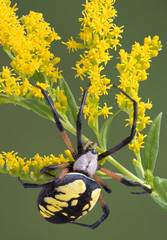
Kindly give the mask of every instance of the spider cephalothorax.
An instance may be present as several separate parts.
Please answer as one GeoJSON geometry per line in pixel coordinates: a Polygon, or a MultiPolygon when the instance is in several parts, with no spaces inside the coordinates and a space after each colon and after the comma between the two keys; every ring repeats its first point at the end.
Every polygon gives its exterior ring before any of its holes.
{"type": "Polygon", "coordinates": [[[70,141],[65,130],[52,103],[45,90],[38,86],[41,90],[53,114],[55,122],[63,138],[75,161],[46,167],[41,170],[41,173],[53,176],[53,180],[43,184],[38,184],[24,183],[20,180],[25,188],[43,188],[38,197],[38,208],[43,217],[48,221],[56,224],[71,223],[76,224],[94,229],[95,228],[108,217],[109,213],[108,207],[101,194],[101,186],[106,192],[110,193],[111,191],[110,187],[96,174],[96,170],[99,170],[114,179],[128,186],[134,187],[138,186],[145,190],[145,193],[151,193],[151,189],[137,182],[133,182],[125,178],[121,177],[113,172],[99,165],[99,161],[122,148],[132,141],[136,131],[137,111],[137,102],[119,88],[114,85],[112,86],[117,89],[132,101],[134,109],[132,129],[130,135],[117,145],[106,151],[99,154],[89,141],[84,147],[82,141],[82,126],[81,121],[84,107],[88,91],[88,89],[84,90],[81,106],[77,118],[76,126],[77,132],[77,153],[70,141]],[[97,201],[99,201],[103,211],[103,215],[96,222],[90,225],[77,222],[75,221],[86,214],[93,208],[97,201]],[[48,172],[52,170],[60,169],[63,168],[60,174],[56,177],[48,172]]]}

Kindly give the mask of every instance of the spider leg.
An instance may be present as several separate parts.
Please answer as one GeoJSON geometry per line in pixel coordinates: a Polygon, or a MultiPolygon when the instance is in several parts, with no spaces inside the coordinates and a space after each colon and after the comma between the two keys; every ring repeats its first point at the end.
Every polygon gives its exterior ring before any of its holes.
{"type": "Polygon", "coordinates": [[[35,86],[39,88],[40,88],[43,95],[45,99],[53,114],[54,119],[57,127],[60,132],[61,135],[66,145],[70,151],[74,158],[75,158],[76,154],[75,150],[65,130],[60,120],[59,119],[58,113],[57,112],[54,107],[52,102],[48,96],[45,90],[40,87],[41,86],[35,86]]]}
{"type": "Polygon", "coordinates": [[[71,165],[70,161],[69,163],[64,163],[56,165],[51,165],[53,166],[44,167],[43,170],[42,168],[40,172],[46,174],[55,178],[56,179],[56,183],[59,183],[69,171],[69,168],[71,165]],[[56,178],[53,174],[51,174],[48,172],[54,170],[58,169],[62,169],[60,168],[64,168],[56,178]]]}
{"type": "Polygon", "coordinates": [[[108,217],[109,213],[109,209],[102,196],[103,195],[100,195],[99,200],[100,203],[103,211],[103,215],[101,216],[99,220],[98,220],[93,224],[92,225],[84,224],[76,222],[70,222],[73,224],[79,225],[81,226],[88,227],[92,229],[98,228],[97,227],[108,217]]]}
{"type": "Polygon", "coordinates": [[[106,157],[119,150],[131,142],[135,135],[136,131],[137,114],[137,102],[133,99],[121,89],[114,85],[112,86],[117,89],[121,92],[128,98],[133,102],[134,113],[133,114],[133,122],[130,135],[127,137],[122,141],[118,144],[112,148],[98,155],[98,160],[100,160],[106,157]]]}
{"type": "Polygon", "coordinates": [[[78,155],[80,152],[81,154],[83,150],[82,139],[82,122],[81,122],[82,120],[83,110],[85,103],[88,92],[88,88],[85,90],[84,91],[81,104],[77,118],[76,126],[77,132],[77,143],[78,155]]]}
{"type": "Polygon", "coordinates": [[[103,181],[97,174],[94,174],[93,177],[96,181],[97,182],[100,184],[107,193],[111,193],[111,190],[109,186],[104,182],[103,181]]]}
{"type": "Polygon", "coordinates": [[[21,183],[24,188],[37,188],[52,187],[56,187],[57,185],[58,183],[59,185],[60,179],[58,178],[54,178],[53,180],[43,184],[29,183],[24,183],[19,177],[18,179],[20,183],[21,183]]]}
{"type": "MultiPolygon", "coordinates": [[[[59,175],[57,175],[59,176],[53,179],[53,180],[46,183],[41,184],[33,183],[25,183],[19,178],[18,177],[19,182],[23,185],[24,188],[41,188],[49,186],[49,187],[54,186],[56,186],[64,177],[69,171],[69,170],[70,169],[66,168],[64,169],[63,169],[59,175]]],[[[48,174],[47,171],[46,174],[48,174]]]]}
{"type": "Polygon", "coordinates": [[[151,194],[152,190],[144,185],[138,182],[134,182],[129,180],[125,178],[123,178],[111,171],[103,167],[99,166],[99,168],[98,169],[103,172],[117,181],[118,181],[127,186],[134,187],[139,187],[145,190],[144,192],[132,192],[132,194],[144,194],[146,193],[151,194]]]}
{"type": "Polygon", "coordinates": [[[19,177],[18,179],[20,183],[21,183],[24,188],[41,188],[49,186],[49,187],[53,185],[54,187],[57,183],[55,180],[55,179],[46,183],[42,184],[32,183],[24,183],[19,177]]]}
{"type": "Polygon", "coordinates": [[[41,188],[45,186],[45,184],[41,184],[29,183],[24,183],[19,177],[18,179],[20,183],[21,183],[24,188],[41,188]]]}
{"type": "Polygon", "coordinates": [[[63,168],[67,168],[71,167],[71,164],[73,163],[69,162],[68,163],[64,163],[56,165],[53,165],[42,168],[40,172],[43,173],[48,174],[49,171],[55,170],[63,168]]]}

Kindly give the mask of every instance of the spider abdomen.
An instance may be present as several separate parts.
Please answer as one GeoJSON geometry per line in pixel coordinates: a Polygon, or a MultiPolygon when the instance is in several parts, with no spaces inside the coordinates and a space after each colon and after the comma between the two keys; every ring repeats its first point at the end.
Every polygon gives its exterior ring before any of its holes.
{"type": "Polygon", "coordinates": [[[54,187],[46,187],[40,192],[38,200],[38,208],[43,217],[48,221],[53,223],[60,224],[65,223],[72,222],[76,220],[89,212],[94,206],[99,198],[101,189],[97,182],[90,178],[82,174],[78,173],[68,173],[58,185],[54,187]]]}

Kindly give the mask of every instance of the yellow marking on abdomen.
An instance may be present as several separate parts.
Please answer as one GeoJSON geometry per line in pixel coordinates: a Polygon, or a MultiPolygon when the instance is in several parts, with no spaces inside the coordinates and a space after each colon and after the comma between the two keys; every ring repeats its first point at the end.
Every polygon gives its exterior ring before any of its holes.
{"type": "Polygon", "coordinates": [[[40,210],[41,215],[45,218],[50,218],[51,216],[52,215],[48,215],[48,214],[43,212],[43,211],[40,210]]]}
{"type": "Polygon", "coordinates": [[[47,205],[47,209],[52,212],[56,212],[62,210],[62,208],[60,207],[55,207],[52,205],[47,205]]]}
{"type": "Polygon", "coordinates": [[[82,211],[84,211],[89,208],[89,204],[87,204],[83,207],[82,211]]]}
{"type": "Polygon", "coordinates": [[[88,212],[87,210],[86,210],[82,212],[82,216],[86,215],[88,212]]]}
{"type": "Polygon", "coordinates": [[[44,200],[45,202],[54,206],[58,205],[57,204],[57,200],[51,197],[45,197],[44,200]]]}
{"type": "Polygon", "coordinates": [[[71,205],[72,206],[76,206],[78,202],[77,198],[76,200],[72,200],[71,205]]]}
{"type": "Polygon", "coordinates": [[[73,198],[78,198],[80,194],[84,193],[86,191],[86,187],[85,183],[81,180],[75,180],[75,181],[65,185],[66,186],[59,186],[56,190],[63,193],[63,194],[60,193],[59,195],[55,195],[55,198],[59,200],[66,201],[64,202],[71,200],[73,198]]]}
{"type": "Polygon", "coordinates": [[[63,215],[68,216],[68,214],[64,212],[62,212],[63,215]]]}
{"type": "Polygon", "coordinates": [[[46,209],[41,205],[39,205],[40,211],[40,212],[45,218],[49,218],[55,214],[51,212],[46,209]]]}
{"type": "MultiPolygon", "coordinates": [[[[54,212],[62,210],[63,207],[68,207],[68,203],[66,202],[59,201],[51,197],[46,197],[45,196],[44,201],[54,207],[52,208],[54,211],[54,212]]],[[[51,208],[50,210],[52,211],[51,208]]],[[[48,204],[47,206],[49,206],[48,204]]]]}
{"type": "Polygon", "coordinates": [[[92,192],[91,196],[92,200],[90,202],[90,207],[89,211],[93,208],[99,198],[101,190],[102,189],[96,189],[93,191],[92,192]]]}

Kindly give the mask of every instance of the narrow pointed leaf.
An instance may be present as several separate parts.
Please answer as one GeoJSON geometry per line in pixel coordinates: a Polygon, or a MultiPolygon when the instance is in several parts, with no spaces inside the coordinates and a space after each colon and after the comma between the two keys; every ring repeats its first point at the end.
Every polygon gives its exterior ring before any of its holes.
{"type": "Polygon", "coordinates": [[[156,196],[151,195],[152,199],[166,212],[167,212],[167,203],[166,203],[160,199],[155,197],[156,196]]]}
{"type": "Polygon", "coordinates": [[[34,112],[40,116],[46,118],[50,120],[53,120],[53,116],[51,111],[49,107],[50,106],[48,106],[44,103],[39,100],[30,98],[28,99],[23,99],[17,103],[17,104],[22,106],[34,112]]]}
{"type": "Polygon", "coordinates": [[[151,196],[156,203],[162,208],[163,208],[163,210],[167,211],[167,179],[161,178],[157,176],[155,177],[154,178],[154,185],[155,189],[157,192],[159,196],[160,197],[158,197],[151,195],[151,196]]]}
{"type": "Polygon", "coordinates": [[[157,175],[155,178],[154,176],[154,186],[161,199],[167,204],[167,179],[158,177],[157,175]]]}
{"type": "Polygon", "coordinates": [[[151,125],[150,128],[148,132],[147,138],[146,138],[143,152],[142,163],[143,167],[145,170],[149,169],[153,172],[154,170],[157,157],[159,148],[159,143],[160,129],[162,114],[161,112],[155,119],[151,125]]]}
{"type": "Polygon", "coordinates": [[[67,98],[68,104],[68,108],[66,113],[66,117],[67,116],[70,123],[74,126],[76,125],[77,115],[78,110],[76,102],[72,93],[67,83],[64,79],[65,78],[60,78],[62,79],[58,79],[58,84],[61,90],[64,90],[64,93],[67,98]]]}
{"type": "Polygon", "coordinates": [[[0,103],[11,103],[17,105],[19,105],[29,110],[31,110],[40,116],[41,116],[50,120],[54,120],[53,119],[52,113],[50,109],[47,105],[43,103],[39,100],[31,98],[28,99],[24,98],[23,99],[18,101],[19,100],[10,99],[7,95],[1,94],[0,95],[0,103]]]}
{"type": "Polygon", "coordinates": [[[113,117],[113,115],[111,116],[106,120],[105,121],[102,126],[100,130],[100,135],[99,142],[100,146],[102,149],[106,149],[107,145],[108,135],[110,127],[113,117]]]}
{"type": "Polygon", "coordinates": [[[103,124],[100,130],[100,134],[99,141],[100,146],[102,149],[106,149],[107,145],[108,136],[111,123],[113,119],[120,111],[117,112],[109,117],[108,118],[103,124]]]}
{"type": "Polygon", "coordinates": [[[10,103],[11,102],[10,98],[6,95],[4,94],[0,94],[0,104],[6,103],[10,103]]]}
{"type": "Polygon", "coordinates": [[[142,180],[143,180],[143,176],[139,168],[137,168],[139,167],[134,165],[134,168],[138,177],[142,180]]]}

